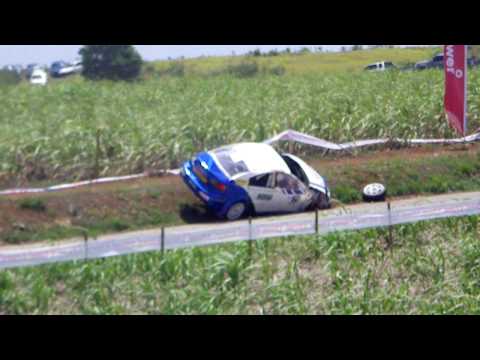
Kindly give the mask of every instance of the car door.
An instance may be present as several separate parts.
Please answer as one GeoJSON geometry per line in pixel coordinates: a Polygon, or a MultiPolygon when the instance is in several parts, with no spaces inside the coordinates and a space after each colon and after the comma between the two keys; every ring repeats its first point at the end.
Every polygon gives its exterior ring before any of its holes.
{"type": "Polygon", "coordinates": [[[309,187],[321,192],[325,194],[330,198],[330,192],[327,184],[324,178],[314,169],[299,158],[293,155],[289,154],[283,154],[282,156],[287,162],[292,161],[302,170],[307,182],[309,187]]]}
{"type": "Polygon", "coordinates": [[[296,177],[290,174],[278,173],[276,175],[275,192],[278,212],[286,213],[293,212],[299,212],[305,210],[310,204],[312,199],[312,195],[305,184],[304,184],[296,177]]]}
{"type": "Polygon", "coordinates": [[[247,191],[249,195],[256,212],[259,213],[268,213],[275,212],[275,209],[278,208],[279,199],[275,189],[274,190],[275,177],[273,173],[268,174],[264,174],[259,176],[253,177],[249,180],[247,191]]]}
{"type": "Polygon", "coordinates": [[[279,172],[267,174],[251,178],[249,182],[248,192],[256,212],[259,213],[286,213],[303,211],[311,202],[311,194],[306,186],[298,179],[294,176],[279,172]]]}

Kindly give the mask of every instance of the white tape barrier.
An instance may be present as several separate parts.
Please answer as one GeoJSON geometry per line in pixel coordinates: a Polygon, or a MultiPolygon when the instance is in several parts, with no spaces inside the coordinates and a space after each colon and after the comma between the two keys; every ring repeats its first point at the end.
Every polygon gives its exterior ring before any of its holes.
{"type": "MultiPolygon", "coordinates": [[[[364,140],[342,144],[337,144],[305,134],[292,130],[287,130],[272,138],[264,141],[264,143],[271,144],[283,141],[292,141],[328,150],[337,151],[341,151],[370,146],[391,143],[395,143],[407,145],[416,145],[439,144],[447,145],[456,144],[466,144],[475,142],[480,140],[480,133],[473,134],[464,138],[452,139],[415,139],[411,140],[393,139],[378,139],[364,140]]],[[[44,188],[14,189],[0,191],[0,196],[42,193],[72,189],[97,184],[108,183],[131,180],[150,176],[146,174],[141,174],[118,177],[112,177],[61,185],[44,188]]],[[[180,171],[178,168],[173,170],[167,170],[163,171],[164,174],[179,175],[180,171]]]]}
{"type": "MultiPolygon", "coordinates": [[[[64,190],[68,190],[76,188],[99,184],[111,183],[115,182],[133,180],[150,176],[147,172],[142,174],[130,175],[127,176],[103,178],[92,180],[68,184],[57,185],[49,187],[43,188],[10,189],[8,190],[0,191],[0,196],[13,195],[27,194],[42,193],[59,191],[64,190]]],[[[179,175],[179,170],[167,170],[162,173],[173,175],[179,175]]]]}
{"type": "Polygon", "coordinates": [[[337,144],[292,130],[288,130],[263,142],[267,144],[271,144],[282,141],[292,141],[321,148],[328,150],[338,151],[349,150],[357,148],[390,143],[394,143],[408,145],[417,145],[440,144],[446,145],[472,143],[480,140],[480,133],[476,133],[463,138],[453,139],[413,139],[409,140],[399,139],[377,139],[365,140],[341,144],[337,144]]]}

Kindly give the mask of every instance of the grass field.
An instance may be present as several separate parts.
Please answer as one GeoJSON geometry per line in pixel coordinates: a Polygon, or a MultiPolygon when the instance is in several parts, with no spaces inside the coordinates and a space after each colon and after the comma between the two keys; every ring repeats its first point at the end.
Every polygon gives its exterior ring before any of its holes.
{"type": "Polygon", "coordinates": [[[269,69],[281,67],[290,75],[306,75],[319,73],[357,72],[364,69],[368,64],[380,61],[391,61],[400,66],[431,58],[435,54],[442,50],[436,48],[398,48],[394,49],[377,49],[361,51],[338,53],[281,54],[277,56],[257,57],[248,56],[222,57],[209,57],[183,60],[163,61],[154,64],[156,69],[160,71],[167,71],[172,65],[183,64],[186,75],[208,75],[216,72],[230,65],[234,65],[253,61],[257,62],[261,69],[269,69]]]}
{"type": "MultiPolygon", "coordinates": [[[[453,137],[443,113],[443,74],[438,71],[416,73],[367,74],[363,73],[314,74],[291,76],[258,76],[247,80],[226,76],[204,78],[194,77],[157,79],[135,84],[109,83],[93,83],[78,81],[51,84],[45,88],[34,88],[24,85],[2,90],[0,100],[0,177],[13,176],[30,180],[56,179],[68,180],[89,178],[95,175],[126,174],[150,168],[174,168],[198,151],[240,141],[260,141],[289,128],[333,141],[347,141],[358,139],[394,136],[403,138],[422,137],[453,137]]],[[[479,72],[470,72],[469,94],[470,100],[470,129],[480,128],[478,97],[480,86],[479,72]]]]}
{"type": "Polygon", "coordinates": [[[393,231],[394,246],[386,249],[387,230],[371,230],[352,233],[339,233],[321,237],[286,238],[255,243],[250,257],[248,243],[169,252],[163,256],[157,253],[129,256],[85,263],[81,262],[5,271],[0,271],[0,314],[301,314],[480,314],[480,251],[478,217],[472,217],[395,227],[393,231]]]}

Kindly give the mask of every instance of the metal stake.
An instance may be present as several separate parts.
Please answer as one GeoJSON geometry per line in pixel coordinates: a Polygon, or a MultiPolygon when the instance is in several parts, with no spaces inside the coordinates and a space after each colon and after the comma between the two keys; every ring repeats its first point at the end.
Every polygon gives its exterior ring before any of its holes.
{"type": "Polygon", "coordinates": [[[393,230],[392,226],[391,209],[391,204],[389,201],[387,206],[388,210],[389,228],[388,245],[390,248],[393,244],[393,230]]]}
{"type": "Polygon", "coordinates": [[[252,256],[253,250],[253,243],[252,222],[252,217],[250,216],[248,220],[249,232],[249,255],[250,261],[252,256]]]}
{"type": "Polygon", "coordinates": [[[164,255],[165,247],[165,229],[163,226],[161,229],[161,243],[160,245],[162,257],[164,255]]]}
{"type": "Polygon", "coordinates": [[[88,259],[88,233],[87,231],[83,231],[84,242],[85,246],[84,245],[85,251],[85,261],[89,260],[88,259]]]}

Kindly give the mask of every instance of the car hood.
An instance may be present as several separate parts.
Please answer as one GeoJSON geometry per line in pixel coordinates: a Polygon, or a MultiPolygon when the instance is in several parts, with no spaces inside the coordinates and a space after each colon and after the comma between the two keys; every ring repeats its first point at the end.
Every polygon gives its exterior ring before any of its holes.
{"type": "Polygon", "coordinates": [[[309,182],[309,187],[322,192],[329,195],[329,191],[328,186],[324,178],[315,170],[309,165],[299,158],[293,155],[289,154],[283,154],[283,156],[287,157],[295,162],[301,167],[305,174],[309,182]]]}

